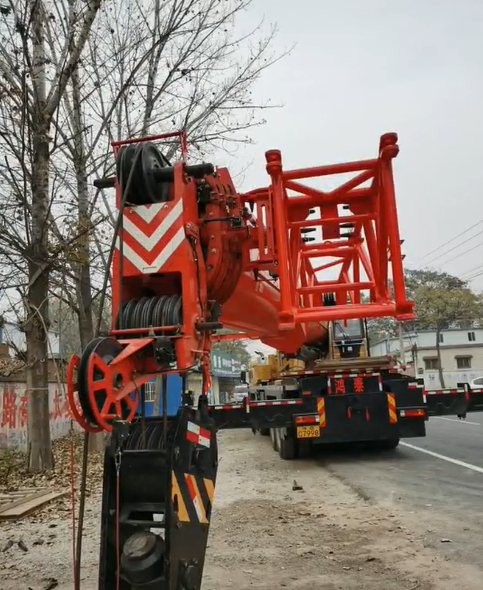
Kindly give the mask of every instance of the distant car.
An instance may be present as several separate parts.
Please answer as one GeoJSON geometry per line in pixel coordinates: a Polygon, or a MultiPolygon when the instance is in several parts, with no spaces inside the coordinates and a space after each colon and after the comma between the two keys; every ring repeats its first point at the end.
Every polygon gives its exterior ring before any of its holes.
{"type": "Polygon", "coordinates": [[[479,377],[474,379],[469,384],[471,389],[476,389],[483,388],[483,377],[479,377]]]}
{"type": "Polygon", "coordinates": [[[245,397],[249,397],[249,392],[248,385],[244,384],[240,384],[242,385],[236,385],[233,391],[233,402],[238,403],[243,401],[245,397]]]}

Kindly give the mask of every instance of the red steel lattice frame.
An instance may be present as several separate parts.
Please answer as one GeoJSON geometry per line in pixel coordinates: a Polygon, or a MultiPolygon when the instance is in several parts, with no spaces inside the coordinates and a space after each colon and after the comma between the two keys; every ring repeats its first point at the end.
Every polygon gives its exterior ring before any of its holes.
{"type": "Polygon", "coordinates": [[[257,258],[249,262],[249,268],[269,271],[277,276],[280,293],[280,328],[290,330],[298,323],[339,320],[370,317],[393,316],[401,320],[414,319],[413,303],[406,299],[392,167],[392,160],[398,155],[397,134],[389,133],[381,137],[378,157],[374,159],[319,167],[287,171],[283,170],[280,151],[273,150],[266,153],[267,171],[271,179],[269,187],[253,191],[243,196],[255,211],[250,248],[258,250],[257,258]],[[357,173],[354,177],[329,192],[325,192],[302,183],[303,180],[326,177],[346,173],[357,173]],[[305,242],[301,230],[321,228],[322,240],[310,245],[305,242]],[[338,266],[337,279],[321,279],[319,273],[338,266]],[[336,306],[324,306],[323,297],[325,293],[335,293],[336,306]],[[345,235],[340,231],[352,223],[352,231],[345,235]],[[363,291],[367,291],[367,301],[360,298],[363,291]],[[340,215],[341,206],[347,211],[347,215],[340,215]],[[393,297],[390,290],[390,277],[393,285],[393,297]],[[309,213],[317,217],[308,219],[309,213]],[[289,195],[289,191],[296,192],[294,196],[289,195]],[[363,272],[367,279],[360,279],[363,272]],[[369,181],[370,186],[362,186],[369,181]]]}

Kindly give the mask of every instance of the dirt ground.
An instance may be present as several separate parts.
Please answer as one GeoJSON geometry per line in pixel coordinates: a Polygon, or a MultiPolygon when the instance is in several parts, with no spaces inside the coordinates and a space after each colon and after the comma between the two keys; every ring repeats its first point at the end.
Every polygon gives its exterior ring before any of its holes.
{"type": "MultiPolygon", "coordinates": [[[[202,590],[237,590],[286,588],[296,590],[455,590],[482,590],[481,571],[448,561],[424,546],[414,525],[400,513],[372,504],[325,470],[315,461],[282,462],[271,448],[269,440],[244,431],[220,433],[220,465],[202,590]],[[293,480],[304,489],[293,492],[293,480]]],[[[59,590],[72,589],[72,538],[69,505],[66,501],[51,507],[43,513],[17,523],[0,526],[0,590],[46,590],[56,582],[59,590]],[[25,545],[26,552],[17,545],[21,539],[25,545]],[[9,539],[16,543],[2,552],[10,544],[9,539]]],[[[99,514],[99,498],[95,493],[89,498],[84,543],[83,590],[96,590],[99,514]]]]}

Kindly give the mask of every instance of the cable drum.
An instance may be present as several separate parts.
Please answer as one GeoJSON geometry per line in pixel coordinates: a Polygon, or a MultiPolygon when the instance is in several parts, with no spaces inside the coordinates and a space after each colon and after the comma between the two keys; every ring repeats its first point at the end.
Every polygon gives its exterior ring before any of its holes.
{"type": "Polygon", "coordinates": [[[160,180],[159,170],[170,167],[170,163],[158,149],[150,142],[145,143],[124,145],[119,151],[116,162],[116,175],[122,185],[126,183],[133,169],[133,176],[128,192],[125,196],[125,201],[133,205],[145,205],[169,201],[170,183],[165,180],[160,180]],[[137,151],[141,152],[136,159],[137,151]]]}
{"type": "Polygon", "coordinates": [[[182,324],[182,303],[180,295],[176,295],[168,296],[164,295],[155,297],[143,297],[139,299],[132,299],[124,303],[117,314],[116,321],[116,329],[130,329],[171,326],[178,326],[182,324]]]}
{"type": "Polygon", "coordinates": [[[166,438],[165,435],[163,423],[159,421],[152,422],[148,420],[145,425],[140,417],[132,426],[131,433],[126,442],[125,450],[163,450],[165,440],[174,438],[176,430],[176,423],[172,422],[168,422],[168,432],[166,438]]]}

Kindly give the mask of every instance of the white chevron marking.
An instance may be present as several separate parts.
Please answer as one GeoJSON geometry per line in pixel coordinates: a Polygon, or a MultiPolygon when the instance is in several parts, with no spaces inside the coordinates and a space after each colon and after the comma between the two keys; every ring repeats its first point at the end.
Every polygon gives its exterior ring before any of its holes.
{"type": "Polygon", "coordinates": [[[145,221],[149,224],[153,219],[165,205],[164,203],[157,203],[149,206],[144,205],[133,207],[132,210],[135,213],[145,221]]]}
{"type": "Polygon", "coordinates": [[[179,218],[182,213],[182,203],[180,200],[173,209],[167,215],[156,229],[151,236],[148,236],[127,217],[123,219],[124,230],[134,238],[145,250],[150,251],[156,246],[169,229],[179,218]]]}
{"type": "MultiPolygon", "coordinates": [[[[123,248],[123,254],[138,270],[144,274],[150,274],[158,272],[176,250],[183,241],[185,237],[184,227],[182,227],[174,236],[152,263],[152,264],[148,266],[146,261],[141,258],[131,247],[124,243],[123,248]]],[[[119,249],[119,237],[116,241],[116,248],[119,249]]]]}

